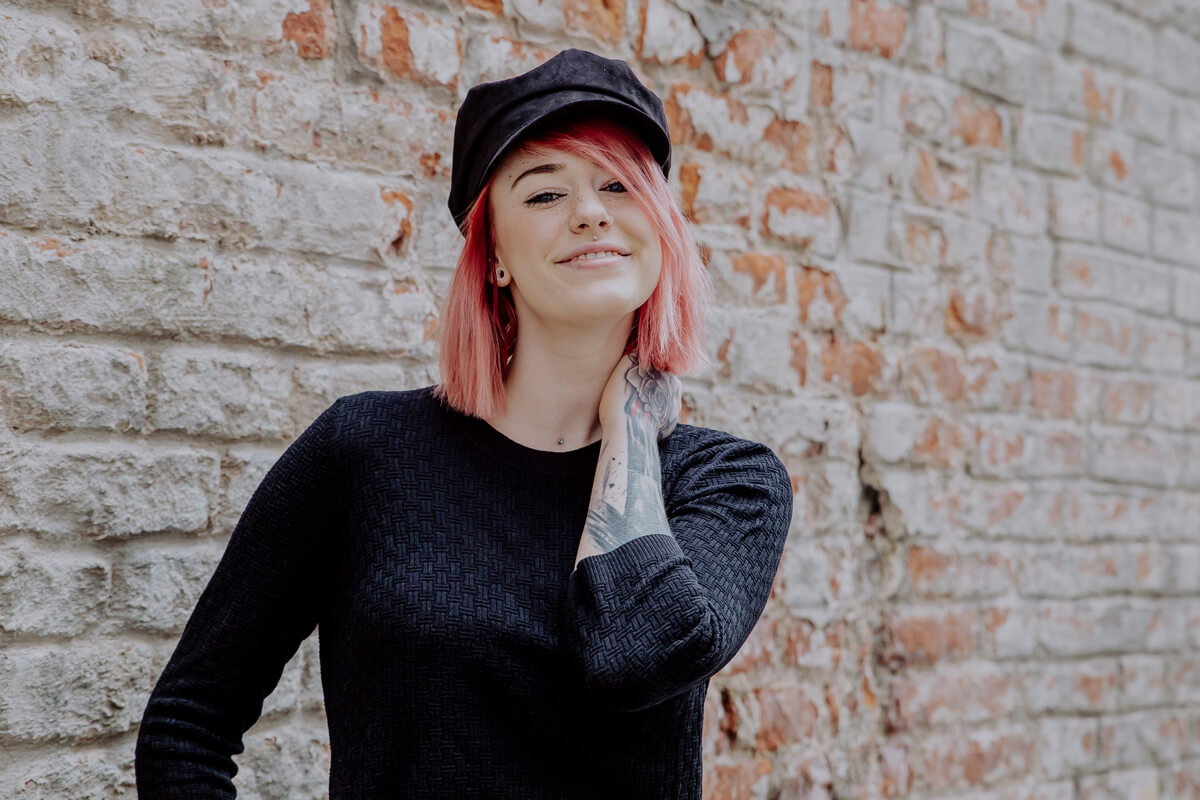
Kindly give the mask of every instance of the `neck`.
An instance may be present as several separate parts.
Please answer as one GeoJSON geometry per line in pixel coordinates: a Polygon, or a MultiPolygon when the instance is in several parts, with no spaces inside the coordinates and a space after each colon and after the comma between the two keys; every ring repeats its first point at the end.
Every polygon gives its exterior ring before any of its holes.
{"type": "Polygon", "coordinates": [[[599,405],[603,391],[615,365],[622,357],[632,321],[632,314],[617,322],[607,321],[591,327],[576,326],[548,329],[534,320],[522,320],[517,346],[505,382],[506,410],[487,422],[507,437],[531,448],[543,450],[567,450],[579,448],[600,439],[599,405]]]}

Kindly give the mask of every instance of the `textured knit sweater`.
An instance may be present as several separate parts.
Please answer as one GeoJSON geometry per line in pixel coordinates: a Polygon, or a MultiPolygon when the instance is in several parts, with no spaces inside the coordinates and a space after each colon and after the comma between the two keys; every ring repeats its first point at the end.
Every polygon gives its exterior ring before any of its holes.
{"type": "Polygon", "coordinates": [[[700,798],[703,706],[709,677],[730,660],[751,631],[768,597],[788,529],[792,496],[787,472],[768,448],[712,430],[680,424],[660,445],[663,494],[672,535],[649,534],[574,565],[599,453],[599,442],[572,452],[536,451],[508,439],[481,420],[458,414],[425,390],[347,395],[333,404],[286,450],[255,491],[152,696],[139,729],[136,763],[138,789],[142,798],[233,798],[234,755],[300,642],[317,628],[331,751],[330,798],[700,798]]]}

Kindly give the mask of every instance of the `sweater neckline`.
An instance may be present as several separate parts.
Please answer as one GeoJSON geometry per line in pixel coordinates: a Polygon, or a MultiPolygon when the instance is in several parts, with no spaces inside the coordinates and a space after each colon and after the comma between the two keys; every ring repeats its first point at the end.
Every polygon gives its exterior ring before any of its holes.
{"type": "Polygon", "coordinates": [[[579,448],[566,451],[550,451],[531,448],[509,438],[482,419],[464,414],[435,399],[442,411],[450,417],[462,431],[469,443],[480,448],[496,459],[513,466],[535,472],[553,474],[583,474],[595,472],[601,445],[600,440],[579,448]]]}

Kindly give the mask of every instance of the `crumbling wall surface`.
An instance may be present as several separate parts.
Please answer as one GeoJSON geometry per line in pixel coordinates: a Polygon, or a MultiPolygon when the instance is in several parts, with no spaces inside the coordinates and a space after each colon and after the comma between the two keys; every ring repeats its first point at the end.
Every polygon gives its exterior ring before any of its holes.
{"type": "MultiPolygon", "coordinates": [[[[567,45],[625,58],[664,97],[676,147],[671,186],[699,232],[717,294],[710,326],[712,369],[686,381],[686,419],[768,442],[788,464],[796,491],[794,527],[766,614],[739,656],[713,680],[705,715],[706,797],[715,800],[807,800],[886,797],[1051,800],[1200,799],[1200,189],[1200,6],[1193,0],[416,0],[398,3],[340,0],[2,0],[0,33],[0,797],[130,798],[135,730],[149,692],[251,491],[284,447],[336,397],[369,388],[411,388],[434,382],[440,304],[459,239],[445,209],[455,109],[469,86],[530,68],[567,45]]],[[[239,789],[246,798],[322,798],[329,757],[313,641],[291,663],[240,757],[239,789]]]]}

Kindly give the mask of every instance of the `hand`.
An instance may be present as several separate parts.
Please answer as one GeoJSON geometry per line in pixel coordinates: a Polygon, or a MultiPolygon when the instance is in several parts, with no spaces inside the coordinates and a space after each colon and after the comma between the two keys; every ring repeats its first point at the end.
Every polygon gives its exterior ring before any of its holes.
{"type": "Polygon", "coordinates": [[[650,425],[656,430],[658,439],[663,439],[670,435],[678,423],[682,392],[680,380],[672,374],[639,365],[635,354],[623,356],[615,367],[602,394],[600,406],[600,420],[603,428],[613,424],[625,425],[627,419],[650,425]]]}

